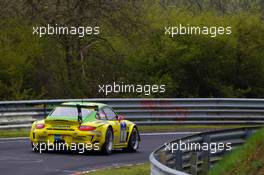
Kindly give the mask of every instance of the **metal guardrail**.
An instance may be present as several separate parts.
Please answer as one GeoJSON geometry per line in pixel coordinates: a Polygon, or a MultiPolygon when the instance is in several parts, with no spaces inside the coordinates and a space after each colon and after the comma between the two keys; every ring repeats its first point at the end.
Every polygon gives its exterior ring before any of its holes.
{"type": "MultiPolygon", "coordinates": [[[[229,151],[218,148],[215,153],[210,150],[192,150],[188,149],[182,150],[178,149],[174,151],[167,149],[168,142],[150,154],[150,158],[151,166],[151,175],[194,175],[201,174],[205,175],[208,174],[209,170],[213,165],[215,163],[220,160],[223,155],[229,151]]],[[[249,127],[245,128],[222,130],[214,131],[197,134],[169,142],[170,145],[174,144],[185,143],[192,143],[197,144],[208,143],[206,144],[230,143],[232,147],[231,151],[236,148],[245,142],[245,140],[259,129],[261,127],[249,127]]]]}
{"type": "Polygon", "coordinates": [[[201,98],[185,98],[175,99],[171,98],[153,99],[136,99],[80,99],[46,100],[18,101],[8,101],[0,102],[0,128],[21,127],[29,127],[32,121],[42,118],[48,114],[53,107],[61,103],[71,101],[81,101],[100,102],[105,103],[111,106],[120,114],[125,115],[126,118],[133,121],[140,125],[147,125],[158,124],[160,125],[177,124],[181,125],[186,124],[230,124],[234,125],[237,124],[241,125],[252,124],[264,124],[264,99],[256,99],[208,98],[205,99],[201,98]]]}

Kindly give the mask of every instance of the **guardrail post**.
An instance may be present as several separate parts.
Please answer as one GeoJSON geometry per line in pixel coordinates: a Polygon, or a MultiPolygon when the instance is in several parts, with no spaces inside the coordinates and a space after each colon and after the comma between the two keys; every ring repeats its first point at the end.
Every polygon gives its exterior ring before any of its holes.
{"type": "Polygon", "coordinates": [[[252,134],[254,132],[250,129],[245,129],[245,139],[249,138],[252,134]]]}
{"type": "Polygon", "coordinates": [[[198,160],[198,153],[196,152],[191,152],[190,163],[190,171],[191,175],[197,175],[198,173],[198,166],[197,168],[198,160]]]}
{"type": "Polygon", "coordinates": [[[43,104],[43,108],[44,112],[43,110],[44,114],[44,119],[46,117],[47,113],[47,104],[45,103],[43,104]]]}
{"type": "MultiPolygon", "coordinates": [[[[209,171],[210,167],[210,148],[209,146],[208,150],[202,150],[202,168],[201,170],[203,175],[207,175],[209,171]]],[[[209,145],[211,143],[211,139],[210,135],[207,135],[203,136],[203,143],[207,143],[209,145]]]]}
{"type": "Polygon", "coordinates": [[[176,170],[177,170],[181,171],[183,168],[182,152],[179,148],[178,148],[175,152],[174,154],[175,158],[175,164],[176,170]]]}

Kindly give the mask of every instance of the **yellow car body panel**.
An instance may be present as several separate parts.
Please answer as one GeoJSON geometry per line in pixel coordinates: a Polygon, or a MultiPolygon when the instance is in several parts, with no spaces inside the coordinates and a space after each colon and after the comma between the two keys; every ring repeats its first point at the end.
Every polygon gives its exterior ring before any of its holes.
{"type": "Polygon", "coordinates": [[[35,121],[32,125],[30,133],[30,140],[32,144],[45,143],[54,144],[56,140],[56,136],[60,136],[63,141],[69,145],[73,144],[85,143],[89,143],[93,144],[97,143],[100,151],[105,142],[107,129],[111,129],[113,132],[113,149],[127,148],[130,136],[134,127],[138,130],[136,125],[132,122],[127,120],[120,120],[116,119],[110,120],[97,120],[80,123],[77,121],[61,120],[57,120],[59,121],[53,120],[44,119],[42,120],[35,121]],[[91,131],[83,131],[78,128],[81,126],[88,126],[96,128],[91,131]],[[44,128],[35,128],[40,125],[44,125],[44,128]]]}

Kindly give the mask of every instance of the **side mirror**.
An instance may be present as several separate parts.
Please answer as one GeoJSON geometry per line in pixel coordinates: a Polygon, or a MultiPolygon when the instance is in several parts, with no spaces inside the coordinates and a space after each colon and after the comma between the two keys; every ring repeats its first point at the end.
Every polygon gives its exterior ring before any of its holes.
{"type": "Polygon", "coordinates": [[[124,120],[124,116],[122,115],[118,115],[117,119],[119,122],[123,120],[124,120]]]}

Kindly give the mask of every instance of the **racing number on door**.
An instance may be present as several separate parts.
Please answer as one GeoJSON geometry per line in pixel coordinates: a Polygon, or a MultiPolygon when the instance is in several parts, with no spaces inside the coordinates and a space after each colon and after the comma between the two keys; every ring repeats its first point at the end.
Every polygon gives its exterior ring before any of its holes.
{"type": "Polygon", "coordinates": [[[120,122],[120,142],[125,142],[126,140],[127,133],[126,130],[126,123],[124,122],[120,122]]]}

